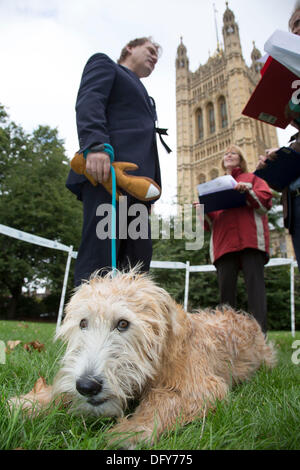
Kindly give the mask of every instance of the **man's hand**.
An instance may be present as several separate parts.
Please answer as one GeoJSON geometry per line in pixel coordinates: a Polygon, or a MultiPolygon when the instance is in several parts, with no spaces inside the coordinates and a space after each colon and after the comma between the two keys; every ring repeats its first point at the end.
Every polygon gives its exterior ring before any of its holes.
{"type": "Polygon", "coordinates": [[[259,158],[258,165],[257,163],[256,170],[259,170],[265,168],[266,164],[266,162],[267,156],[265,155],[260,155],[259,158]]]}
{"type": "Polygon", "coordinates": [[[88,152],[86,160],[86,172],[92,176],[96,181],[100,183],[105,182],[108,180],[110,173],[110,158],[108,154],[104,152],[88,152]]]}
{"type": "Polygon", "coordinates": [[[276,151],[277,153],[278,148],[273,148],[269,149],[266,149],[266,154],[264,155],[260,155],[259,157],[259,161],[257,165],[256,170],[257,170],[265,168],[266,164],[266,160],[274,160],[277,156],[276,151]]]}

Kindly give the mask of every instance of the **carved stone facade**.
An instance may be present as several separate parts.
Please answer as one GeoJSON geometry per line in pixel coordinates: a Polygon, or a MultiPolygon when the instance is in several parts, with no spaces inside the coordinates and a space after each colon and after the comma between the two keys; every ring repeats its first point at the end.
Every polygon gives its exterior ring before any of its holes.
{"type": "Polygon", "coordinates": [[[249,171],[254,171],[260,153],[264,153],[265,149],[278,146],[276,128],[247,117],[241,114],[243,109],[260,78],[261,64],[256,61],[262,56],[254,44],[251,56],[252,64],[248,67],[243,58],[239,33],[239,27],[235,20],[234,14],[227,6],[223,19],[223,28],[224,50],[219,47],[214,55],[194,72],[189,71],[189,61],[186,48],[182,41],[178,47],[176,61],[176,95],[177,117],[177,174],[178,200],[180,204],[187,203],[197,200],[197,184],[204,182],[224,174],[221,165],[223,154],[229,144],[234,143],[242,148],[246,156],[249,171]]]}

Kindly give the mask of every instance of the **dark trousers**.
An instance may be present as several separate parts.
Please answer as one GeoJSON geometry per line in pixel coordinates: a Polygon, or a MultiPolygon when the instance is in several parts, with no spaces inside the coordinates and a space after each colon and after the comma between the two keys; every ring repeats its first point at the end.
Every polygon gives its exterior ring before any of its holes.
{"type": "Polygon", "coordinates": [[[264,275],[265,253],[255,249],[246,249],[241,251],[229,253],[224,255],[215,262],[217,273],[220,295],[220,304],[228,304],[236,309],[237,282],[239,270],[242,269],[248,296],[248,310],[254,317],[260,325],[265,334],[267,330],[267,308],[265,286],[264,275]]]}
{"type": "MultiPolygon", "coordinates": [[[[83,280],[88,279],[93,272],[100,269],[105,273],[111,270],[112,264],[111,249],[112,245],[109,221],[109,213],[111,213],[111,195],[99,184],[96,188],[88,182],[83,185],[82,191],[83,211],[83,221],[82,236],[75,267],[74,280],[76,286],[80,285],[83,280]]],[[[122,199],[121,205],[117,202],[116,215],[116,230],[117,234],[116,247],[116,252],[117,268],[121,270],[133,267],[140,263],[140,271],[147,272],[150,268],[150,264],[152,256],[152,249],[151,232],[149,220],[149,208],[144,204],[128,196],[127,199],[122,199]]]]}

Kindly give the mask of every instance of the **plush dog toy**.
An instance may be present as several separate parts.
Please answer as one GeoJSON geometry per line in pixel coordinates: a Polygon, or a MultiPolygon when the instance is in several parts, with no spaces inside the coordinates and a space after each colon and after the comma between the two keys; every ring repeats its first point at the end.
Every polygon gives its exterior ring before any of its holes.
{"type": "MultiPolygon", "coordinates": [[[[139,168],[136,164],[128,162],[113,162],[112,165],[114,167],[116,176],[116,200],[118,201],[120,196],[122,195],[120,188],[137,199],[143,201],[152,201],[158,199],[161,194],[161,188],[151,178],[126,174],[126,170],[133,171],[139,168]]],[[[86,171],[86,161],[82,153],[76,153],[71,162],[71,169],[78,174],[84,174],[87,178],[95,187],[99,183],[90,175],[86,171]]],[[[101,183],[110,194],[112,194],[112,178],[110,173],[109,181],[101,183]]]]}

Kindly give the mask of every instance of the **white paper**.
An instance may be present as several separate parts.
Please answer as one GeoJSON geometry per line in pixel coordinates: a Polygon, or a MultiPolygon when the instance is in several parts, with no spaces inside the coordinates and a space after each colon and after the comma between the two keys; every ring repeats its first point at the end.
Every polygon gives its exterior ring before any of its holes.
{"type": "Polygon", "coordinates": [[[204,195],[222,191],[230,189],[234,189],[237,184],[237,181],[230,175],[224,175],[207,182],[198,185],[197,187],[199,196],[203,196],[204,195]]]}
{"type": "Polygon", "coordinates": [[[265,44],[264,49],[267,53],[284,66],[296,75],[300,77],[300,36],[295,34],[280,30],[276,30],[268,40],[265,44]]]}

